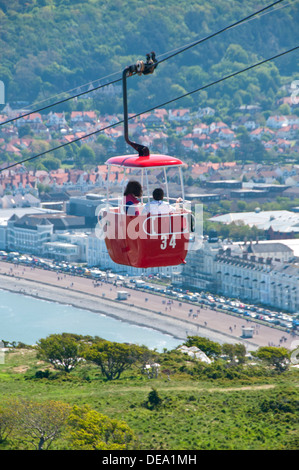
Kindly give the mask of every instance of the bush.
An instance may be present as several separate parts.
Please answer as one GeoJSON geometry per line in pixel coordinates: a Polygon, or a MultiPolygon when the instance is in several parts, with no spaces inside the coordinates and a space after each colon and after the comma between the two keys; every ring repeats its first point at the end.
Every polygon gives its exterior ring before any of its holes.
{"type": "Polygon", "coordinates": [[[149,409],[151,410],[158,409],[161,405],[163,401],[161,397],[159,395],[156,389],[153,388],[151,392],[149,392],[147,401],[144,402],[144,406],[149,409]]]}

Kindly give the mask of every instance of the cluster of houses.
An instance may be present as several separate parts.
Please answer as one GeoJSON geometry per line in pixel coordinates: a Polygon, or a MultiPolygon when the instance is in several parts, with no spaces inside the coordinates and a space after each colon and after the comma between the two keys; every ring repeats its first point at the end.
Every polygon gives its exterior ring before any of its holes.
{"type": "MultiPolygon", "coordinates": [[[[235,162],[216,163],[209,161],[186,165],[184,174],[186,194],[188,198],[206,204],[227,200],[236,205],[238,201],[253,202],[258,206],[266,202],[275,201],[278,196],[287,198],[296,205],[299,197],[299,165],[295,164],[283,165],[264,165],[256,163],[240,165],[235,162]]],[[[118,187],[122,184],[124,176],[118,167],[112,168],[108,176],[107,165],[98,165],[87,171],[80,169],[34,170],[29,170],[20,166],[0,172],[0,208],[20,207],[41,203],[61,203],[67,201],[73,193],[83,195],[89,192],[104,193],[108,182],[111,187],[118,187]]],[[[174,195],[176,198],[176,175],[170,173],[168,177],[170,182],[173,181],[174,195]]]]}
{"type": "MultiPolygon", "coordinates": [[[[209,155],[216,155],[221,150],[229,149],[234,150],[239,147],[239,141],[237,137],[237,130],[241,125],[246,128],[252,141],[259,140],[267,151],[273,151],[284,154],[298,152],[298,141],[299,119],[296,113],[299,103],[290,97],[286,97],[279,100],[278,104],[287,104],[290,114],[284,115],[271,114],[261,125],[259,117],[262,109],[257,105],[245,106],[240,107],[238,120],[229,125],[213,117],[217,114],[214,109],[207,107],[193,111],[187,108],[183,109],[157,109],[151,112],[142,114],[130,120],[130,133],[143,144],[157,149],[162,153],[167,153],[171,150],[169,142],[169,134],[167,130],[170,126],[174,135],[178,136],[182,152],[187,153],[203,151],[209,155]]],[[[7,153],[14,158],[19,157],[24,149],[30,150],[33,140],[37,138],[49,141],[54,138],[62,143],[67,143],[79,138],[84,142],[94,143],[100,132],[110,139],[111,145],[109,150],[114,151],[117,138],[123,135],[122,118],[118,115],[102,115],[95,111],[50,112],[46,114],[35,112],[20,118],[29,111],[20,109],[12,109],[8,103],[0,113],[0,124],[8,120],[12,121],[0,127],[0,150],[7,153]],[[31,136],[22,136],[21,130],[25,125],[31,132],[31,136]]]]}

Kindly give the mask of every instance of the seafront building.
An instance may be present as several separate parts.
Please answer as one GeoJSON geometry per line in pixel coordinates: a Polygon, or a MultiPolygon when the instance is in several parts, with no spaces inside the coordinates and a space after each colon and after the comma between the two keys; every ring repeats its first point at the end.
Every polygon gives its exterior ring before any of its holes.
{"type": "Polygon", "coordinates": [[[299,312],[299,240],[287,240],[244,243],[228,243],[218,240],[212,243],[205,239],[201,248],[195,251],[191,250],[187,258],[187,264],[183,267],[182,272],[173,278],[174,282],[182,286],[224,295],[230,298],[235,298],[253,303],[258,303],[292,312],[299,312]]]}

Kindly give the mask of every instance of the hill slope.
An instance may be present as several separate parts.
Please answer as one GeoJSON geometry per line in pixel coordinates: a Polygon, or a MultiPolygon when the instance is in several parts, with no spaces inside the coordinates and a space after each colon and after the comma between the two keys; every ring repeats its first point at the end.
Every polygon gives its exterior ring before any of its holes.
{"type": "MultiPolygon", "coordinates": [[[[1,0],[0,5],[0,18],[1,22],[0,43],[1,59],[0,78],[5,84],[7,101],[23,101],[32,102],[79,86],[117,72],[113,79],[120,77],[119,72],[126,66],[153,50],[160,56],[206,36],[235,22],[270,3],[263,0],[258,5],[252,0],[246,2],[217,0],[211,4],[206,0],[201,2],[181,0],[154,0],[149,3],[138,0],[121,1],[91,0],[30,0],[26,3],[20,0],[1,0]]],[[[254,62],[295,46],[298,20],[298,4],[281,2],[275,9],[268,10],[261,16],[222,34],[160,65],[154,78],[134,83],[135,97],[142,109],[155,94],[155,103],[170,99],[254,62]]],[[[265,97],[271,100],[283,81],[281,77],[291,77],[298,69],[295,54],[281,59],[210,91],[202,96],[218,101],[220,97],[224,102],[249,103],[256,99],[265,97]]],[[[197,95],[180,101],[180,105],[199,106],[202,99],[197,95]]],[[[105,106],[111,105],[111,98],[106,99],[105,106]]]]}

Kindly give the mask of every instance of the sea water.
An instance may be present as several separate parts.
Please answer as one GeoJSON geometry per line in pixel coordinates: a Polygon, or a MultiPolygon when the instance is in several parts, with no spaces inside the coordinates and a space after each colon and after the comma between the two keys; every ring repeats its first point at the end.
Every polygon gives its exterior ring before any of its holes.
{"type": "Polygon", "coordinates": [[[171,350],[177,347],[182,341],[152,329],[135,325],[97,313],[71,306],[43,300],[21,294],[0,290],[0,341],[21,342],[27,345],[33,345],[40,339],[45,338],[51,334],[72,333],[83,335],[97,336],[106,340],[123,343],[132,343],[146,346],[151,349],[155,349],[160,352],[164,349],[171,350]]]}

